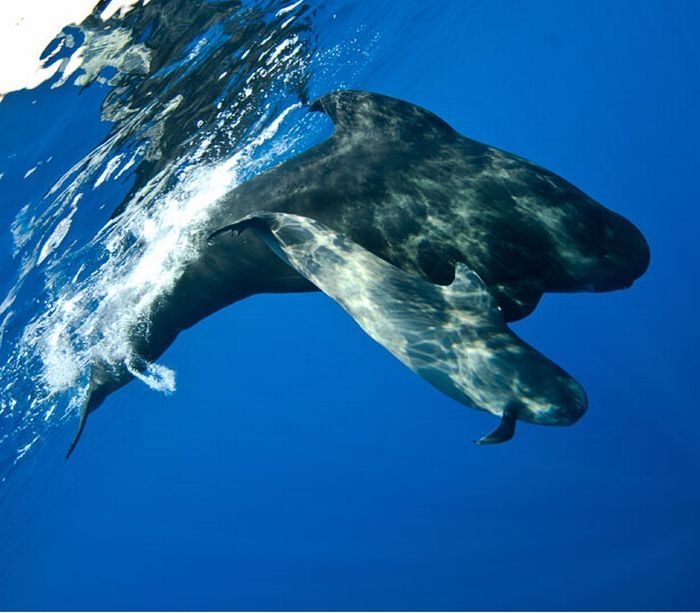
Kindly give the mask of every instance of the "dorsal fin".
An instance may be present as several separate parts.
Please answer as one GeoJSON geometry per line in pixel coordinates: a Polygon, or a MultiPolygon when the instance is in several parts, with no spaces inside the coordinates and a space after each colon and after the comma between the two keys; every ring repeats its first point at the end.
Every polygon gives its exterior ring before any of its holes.
{"type": "Polygon", "coordinates": [[[378,130],[383,136],[401,135],[404,139],[407,136],[431,136],[452,137],[458,135],[446,122],[427,110],[407,102],[387,96],[369,92],[350,90],[343,90],[329,93],[315,100],[310,106],[311,111],[323,112],[331,118],[336,126],[336,135],[354,134],[358,132],[367,133],[378,130]]]}

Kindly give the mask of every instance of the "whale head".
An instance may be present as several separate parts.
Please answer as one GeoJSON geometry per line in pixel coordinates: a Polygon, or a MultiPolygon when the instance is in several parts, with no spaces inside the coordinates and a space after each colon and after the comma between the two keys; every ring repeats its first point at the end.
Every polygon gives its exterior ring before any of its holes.
{"type": "Polygon", "coordinates": [[[639,229],[626,219],[619,215],[608,212],[607,219],[603,227],[603,235],[600,245],[599,259],[601,259],[600,274],[591,287],[595,291],[606,291],[630,287],[632,283],[644,274],[650,264],[650,250],[647,242],[639,229]]]}
{"type": "Polygon", "coordinates": [[[636,280],[644,274],[650,264],[650,250],[647,242],[639,229],[623,217],[597,204],[588,209],[577,224],[573,225],[568,238],[570,255],[566,258],[567,274],[578,282],[584,290],[596,292],[604,292],[627,288],[636,280]]]}
{"type": "Polygon", "coordinates": [[[650,261],[650,248],[640,230],[629,220],[605,207],[590,196],[558,175],[524,161],[518,169],[516,160],[509,188],[517,205],[518,215],[513,216],[513,224],[518,227],[517,244],[530,246],[530,272],[535,279],[539,271],[543,291],[584,291],[603,292],[627,288],[647,271],[650,261]]]}

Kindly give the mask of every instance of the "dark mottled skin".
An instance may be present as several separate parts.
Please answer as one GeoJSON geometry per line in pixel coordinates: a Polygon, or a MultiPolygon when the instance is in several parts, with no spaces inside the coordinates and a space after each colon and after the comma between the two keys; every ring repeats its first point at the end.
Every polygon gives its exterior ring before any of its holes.
{"type": "MultiPolygon", "coordinates": [[[[157,359],[183,330],[231,303],[257,293],[313,291],[315,287],[284,264],[252,233],[224,236],[209,244],[207,235],[253,211],[266,210],[293,213],[317,220],[408,273],[415,273],[436,284],[449,284],[454,276],[454,264],[461,261],[478,273],[494,295],[508,322],[529,315],[544,292],[605,291],[628,287],[649,265],[649,249],[642,235],[628,220],[608,210],[562,178],[519,157],[463,137],[435,115],[410,103],[371,93],[346,91],[328,94],[311,105],[311,110],[326,112],[336,124],[335,134],[321,144],[236,188],[218,204],[201,236],[199,256],[191,261],[171,294],[161,297],[147,322],[148,334],[136,334],[133,340],[135,351],[148,361],[157,359]]],[[[96,367],[85,413],[92,411],[112,392],[133,378],[124,368],[96,367]]]]}

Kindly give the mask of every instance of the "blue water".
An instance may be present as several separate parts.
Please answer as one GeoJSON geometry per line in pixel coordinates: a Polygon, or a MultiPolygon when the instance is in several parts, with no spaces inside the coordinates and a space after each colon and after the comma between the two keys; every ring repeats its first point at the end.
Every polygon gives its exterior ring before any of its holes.
{"type": "MultiPolygon", "coordinates": [[[[690,0],[565,2],[329,0],[275,16],[284,3],[246,3],[234,19],[234,3],[210,3],[221,12],[178,34],[183,52],[162,67],[160,90],[128,94],[136,107],[187,93],[152,162],[138,147],[157,138],[146,132],[160,121],[155,113],[138,115],[137,128],[124,129],[102,160],[94,151],[114,127],[100,109],[114,86],[107,81],[124,68],[104,67],[106,79],[80,87],[69,83],[10,94],[0,104],[0,216],[0,291],[16,300],[3,310],[0,381],[0,609],[700,609],[700,438],[695,417],[700,396],[697,317],[698,141],[700,134],[700,5],[690,0]],[[84,360],[96,346],[112,351],[120,320],[101,319],[99,334],[78,327],[105,303],[99,287],[119,285],[142,253],[114,229],[98,235],[112,211],[125,202],[163,224],[158,214],[193,172],[205,172],[262,133],[279,113],[293,106],[276,135],[251,152],[237,179],[244,180],[328,136],[329,124],[309,117],[295,104],[343,86],[389,94],[429,108],[465,135],[522,155],[562,175],[642,229],[652,248],[652,267],[630,290],[606,294],[547,295],[533,315],[514,326],[523,337],[573,374],[587,389],[591,408],[571,429],[521,425],[513,442],[484,449],[469,442],[494,427],[494,417],[465,409],[429,386],[366,336],[339,306],[321,294],[257,296],[220,311],[183,334],[158,362],[176,373],[176,391],[165,395],[136,380],[115,394],[90,419],[84,437],[70,461],[62,460],[77,423],[75,400],[85,385],[84,360]],[[288,36],[280,25],[295,14],[302,61],[283,63],[237,106],[244,79],[222,72],[216,49],[239,58],[253,40],[288,36]],[[49,317],[52,308],[76,288],[87,311],[79,318],[49,317]],[[37,264],[43,244],[73,207],[69,234],[37,264]],[[136,157],[133,166],[93,187],[111,156],[136,157]],[[100,162],[86,177],[69,179],[49,194],[60,177],[85,156],[100,162]],[[161,170],[169,178],[148,201],[133,194],[161,170]],[[216,101],[224,101],[225,127],[246,116],[238,131],[217,125],[216,101]],[[58,351],[49,341],[62,320],[68,344],[58,351]],[[190,140],[212,136],[204,157],[195,158],[190,140]],[[104,251],[109,239],[117,240],[116,252],[104,251]]],[[[149,26],[133,22],[134,40],[149,43],[149,26]]],[[[239,68],[245,78],[266,63],[264,58],[239,68]]]]}

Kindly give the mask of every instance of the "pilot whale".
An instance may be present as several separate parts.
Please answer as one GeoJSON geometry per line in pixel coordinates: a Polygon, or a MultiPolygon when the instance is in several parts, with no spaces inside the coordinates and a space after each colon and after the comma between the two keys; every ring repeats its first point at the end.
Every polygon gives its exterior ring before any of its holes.
{"type": "MultiPolygon", "coordinates": [[[[169,293],[160,297],[132,337],[133,356],[129,363],[93,363],[76,435],[67,454],[75,448],[88,416],[112,393],[134,378],[133,371],[157,359],[182,331],[227,305],[255,294],[314,291],[318,280],[289,264],[274,243],[255,232],[213,234],[259,210],[294,215],[317,222],[324,232],[333,232],[394,268],[434,286],[452,285],[459,264],[479,279],[505,323],[522,318],[534,309],[544,292],[609,291],[628,287],[647,270],[650,249],[640,231],[631,222],[606,208],[561,177],[518,156],[462,136],[436,115],[411,103],[378,94],[359,91],[339,91],[325,95],[309,105],[310,111],[326,113],[336,128],[329,139],[232,190],[214,206],[192,256],[169,293]]],[[[525,414],[523,409],[491,411],[505,418],[504,431],[495,438],[506,438],[514,418],[525,414]]],[[[577,418],[585,409],[585,402],[571,401],[577,418]]]]}
{"type": "Polygon", "coordinates": [[[211,238],[233,230],[238,235],[248,228],[256,233],[280,259],[340,304],[356,321],[368,335],[385,347],[407,366],[443,392],[465,405],[500,416],[502,422],[495,431],[476,442],[483,444],[502,442],[513,437],[516,420],[548,425],[567,425],[576,421],[585,411],[587,402],[583,389],[570,375],[520,339],[509,329],[493,297],[477,274],[461,262],[456,264],[454,280],[447,286],[435,285],[414,274],[407,273],[366,250],[349,239],[308,218],[284,213],[258,212],[216,231],[211,238]]]}

